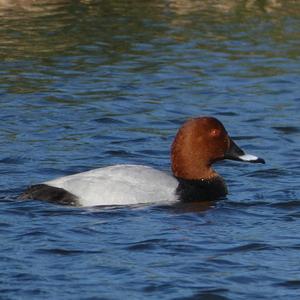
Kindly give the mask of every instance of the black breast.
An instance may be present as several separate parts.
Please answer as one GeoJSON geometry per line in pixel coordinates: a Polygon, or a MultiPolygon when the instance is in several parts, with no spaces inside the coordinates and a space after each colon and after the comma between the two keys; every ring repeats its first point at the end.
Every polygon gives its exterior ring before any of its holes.
{"type": "Polygon", "coordinates": [[[184,202],[201,201],[211,201],[219,199],[217,198],[225,197],[228,193],[226,185],[224,181],[221,177],[214,177],[213,179],[207,180],[203,179],[199,180],[188,180],[180,178],[176,178],[179,182],[176,192],[181,200],[184,202]]]}

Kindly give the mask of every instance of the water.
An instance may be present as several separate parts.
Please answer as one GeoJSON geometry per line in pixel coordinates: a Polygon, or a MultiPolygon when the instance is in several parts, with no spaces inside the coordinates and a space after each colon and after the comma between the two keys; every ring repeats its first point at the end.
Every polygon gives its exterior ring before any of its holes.
{"type": "Polygon", "coordinates": [[[300,7],[297,1],[70,1],[41,1],[34,5],[27,1],[2,1],[0,11],[0,118],[1,122],[0,143],[0,217],[1,242],[0,251],[0,299],[299,299],[300,285],[299,249],[300,187],[300,130],[299,121],[300,99],[299,72],[300,40],[300,7]],[[188,117],[211,114],[222,121],[231,135],[242,148],[265,159],[267,165],[251,165],[234,162],[219,163],[216,168],[226,179],[230,192],[226,200],[208,204],[196,204],[178,207],[153,205],[133,207],[75,208],[34,201],[21,202],[15,198],[28,185],[61,176],[116,163],[139,163],[169,171],[169,148],[177,129],[188,117]]]}

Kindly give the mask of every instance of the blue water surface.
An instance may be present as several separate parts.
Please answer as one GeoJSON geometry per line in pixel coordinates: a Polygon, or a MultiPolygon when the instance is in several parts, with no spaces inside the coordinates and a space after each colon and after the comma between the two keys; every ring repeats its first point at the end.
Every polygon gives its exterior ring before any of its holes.
{"type": "Polygon", "coordinates": [[[298,1],[192,1],[188,0],[118,1],[15,1],[6,0],[0,6],[0,168],[0,227],[1,233],[0,260],[0,299],[198,299],[213,300],[236,299],[299,299],[300,289],[300,127],[299,122],[300,100],[300,7],[298,1]],[[216,164],[216,169],[225,178],[229,188],[229,197],[216,203],[175,206],[159,205],[84,208],[63,206],[39,201],[21,201],[16,198],[26,186],[61,176],[118,163],[132,163],[148,165],[170,173],[169,148],[178,128],[189,117],[211,115],[221,120],[234,140],[246,151],[264,158],[267,165],[252,165],[229,161],[216,164]]]}

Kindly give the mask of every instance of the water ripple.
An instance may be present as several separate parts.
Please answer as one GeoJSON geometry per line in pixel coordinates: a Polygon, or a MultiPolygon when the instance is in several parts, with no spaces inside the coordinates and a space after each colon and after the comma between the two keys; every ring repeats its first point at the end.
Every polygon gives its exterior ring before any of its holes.
{"type": "Polygon", "coordinates": [[[35,252],[36,255],[44,255],[42,254],[49,255],[70,256],[78,255],[79,256],[82,254],[101,254],[102,252],[101,250],[97,251],[93,250],[81,250],[69,249],[57,248],[53,248],[51,249],[36,249],[35,252]]]}
{"type": "Polygon", "coordinates": [[[278,202],[270,204],[270,206],[276,208],[285,209],[287,210],[300,208],[300,200],[288,200],[290,201],[286,201],[278,202]]]}

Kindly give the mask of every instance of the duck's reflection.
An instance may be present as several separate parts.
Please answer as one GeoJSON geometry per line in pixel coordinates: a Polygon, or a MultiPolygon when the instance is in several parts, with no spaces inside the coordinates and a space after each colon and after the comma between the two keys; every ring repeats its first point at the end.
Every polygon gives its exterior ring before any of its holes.
{"type": "Polygon", "coordinates": [[[180,202],[178,203],[172,207],[176,213],[189,213],[193,212],[195,213],[204,212],[209,210],[215,208],[218,202],[219,201],[197,201],[195,202],[188,202],[190,203],[180,202]]]}
{"type": "Polygon", "coordinates": [[[215,208],[220,201],[223,199],[219,200],[221,199],[214,201],[201,201],[185,202],[179,201],[172,204],[161,206],[156,206],[156,208],[161,209],[165,209],[172,212],[176,214],[189,213],[199,213],[207,211],[215,208]]]}

